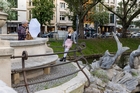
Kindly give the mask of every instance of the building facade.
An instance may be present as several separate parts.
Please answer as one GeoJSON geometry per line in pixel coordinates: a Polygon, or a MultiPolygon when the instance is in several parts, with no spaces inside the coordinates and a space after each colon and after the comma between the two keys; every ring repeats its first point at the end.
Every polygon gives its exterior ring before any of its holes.
{"type": "MultiPolygon", "coordinates": [[[[51,25],[45,26],[44,24],[44,31],[47,32],[52,31],[56,31],[57,33],[57,30],[67,30],[68,27],[72,26],[72,22],[70,17],[69,17],[65,15],[70,14],[67,4],[64,0],[54,0],[55,9],[54,10],[53,20],[51,21],[51,25]]],[[[14,12],[13,17],[12,19],[7,21],[7,33],[17,32],[17,29],[19,25],[20,25],[23,20],[30,20],[32,18],[31,9],[32,8],[34,7],[32,3],[32,0],[13,0],[15,1],[15,5],[14,7],[16,11],[14,12]]],[[[110,22],[104,26],[106,26],[107,27],[103,29],[106,29],[106,31],[112,31],[114,28],[116,24],[116,17],[115,15],[110,13],[109,18],[110,22]]],[[[117,0],[105,0],[105,4],[107,4],[107,5],[112,7],[115,10],[117,6],[117,0]]],[[[89,21],[91,20],[85,20],[85,22],[84,26],[86,27],[91,26],[89,27],[94,27],[94,24],[88,24],[90,23],[89,21]]]]}
{"type": "MultiPolygon", "coordinates": [[[[54,4],[55,6],[54,11],[53,20],[51,20],[51,24],[47,26],[44,25],[44,31],[47,32],[53,31],[57,32],[59,30],[68,30],[66,29],[70,26],[72,26],[72,22],[68,16],[67,18],[66,14],[70,12],[69,11],[67,8],[67,5],[65,1],[63,0],[54,0],[54,4]]],[[[32,8],[34,7],[32,3],[32,0],[27,0],[27,18],[28,20],[32,18],[31,9],[32,8]]]]}
{"type": "MultiPolygon", "coordinates": [[[[17,32],[18,27],[20,26],[22,21],[27,20],[29,21],[32,17],[31,11],[31,7],[32,8],[34,7],[32,3],[32,0],[13,0],[14,2],[13,9],[16,10],[12,12],[12,18],[9,20],[7,20],[7,24],[3,27],[6,28],[7,31],[4,32],[4,34],[17,32]]],[[[54,11],[53,20],[51,20],[51,24],[47,26],[44,25],[43,28],[44,26],[43,30],[46,32],[61,30],[68,30],[66,29],[70,26],[72,26],[72,22],[69,17],[65,16],[68,12],[69,14],[69,10],[67,9],[67,5],[65,1],[63,0],[54,0],[54,4],[55,6],[54,11]]],[[[6,0],[10,2],[12,0],[6,0]]]]}
{"type": "MultiPolygon", "coordinates": [[[[27,17],[27,9],[26,0],[13,0],[15,2],[11,4],[15,4],[13,5],[13,9],[16,10],[12,12],[12,15],[10,20],[7,20],[7,33],[12,33],[17,32],[17,29],[19,25],[20,25],[22,21],[27,20],[28,20],[27,17]]],[[[6,0],[10,2],[11,0],[6,0]]]]}
{"type": "MultiPolygon", "coordinates": [[[[101,33],[102,35],[102,33],[115,31],[116,23],[116,15],[115,15],[112,13],[108,11],[109,15],[109,23],[105,24],[102,26],[99,24],[98,23],[99,26],[97,30],[96,27],[94,23],[92,22],[90,22],[89,18],[88,20],[88,15],[86,16],[87,18],[85,18],[84,27],[87,28],[93,28],[98,31],[97,32],[97,33],[101,33]]],[[[117,0],[104,0],[104,4],[110,7],[113,7],[111,8],[115,11],[117,7],[117,0]]],[[[89,10],[89,15],[92,11],[93,13],[91,14],[94,14],[94,11],[99,12],[103,11],[107,11],[106,8],[104,8],[100,3],[96,5],[95,9],[94,9],[90,11],[89,10]]],[[[89,4],[91,1],[89,0],[89,4]]]]}

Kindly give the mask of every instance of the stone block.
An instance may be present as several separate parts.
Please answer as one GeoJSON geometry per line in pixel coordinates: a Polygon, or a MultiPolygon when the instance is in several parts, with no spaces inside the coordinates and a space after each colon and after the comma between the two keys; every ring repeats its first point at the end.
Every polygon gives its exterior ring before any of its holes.
{"type": "Polygon", "coordinates": [[[51,68],[49,66],[48,68],[44,68],[44,74],[50,74],[50,72],[51,68]]]}
{"type": "Polygon", "coordinates": [[[20,81],[20,74],[19,73],[15,73],[14,75],[13,73],[12,79],[13,77],[13,82],[14,84],[18,84],[20,81]]]}

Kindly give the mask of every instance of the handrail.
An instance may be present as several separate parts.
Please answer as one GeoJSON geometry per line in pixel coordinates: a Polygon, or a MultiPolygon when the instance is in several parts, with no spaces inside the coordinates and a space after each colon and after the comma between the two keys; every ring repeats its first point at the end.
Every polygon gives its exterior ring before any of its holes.
{"type": "Polygon", "coordinates": [[[29,85],[31,85],[35,84],[49,81],[65,77],[79,72],[79,71],[83,71],[82,72],[86,77],[88,81],[88,85],[86,86],[85,87],[85,88],[89,87],[90,83],[89,77],[87,76],[83,69],[88,65],[88,62],[84,57],[82,53],[82,50],[85,49],[86,46],[85,43],[82,43],[78,46],[77,46],[75,50],[71,50],[68,52],[59,52],[47,54],[32,55],[28,55],[27,51],[23,51],[22,54],[22,56],[11,56],[11,59],[20,58],[22,58],[22,69],[18,70],[14,70],[11,72],[15,73],[19,72],[23,72],[24,82],[26,84],[22,84],[13,86],[14,87],[18,87],[25,86],[27,91],[27,93],[30,93],[29,89],[29,85]],[[76,70],[75,72],[70,73],[66,75],[61,76],[56,78],[48,79],[50,80],[45,80],[37,82],[28,83],[26,75],[26,71],[28,71],[36,69],[45,68],[57,66],[62,65],[64,65],[72,62],[75,62],[77,65],[79,69],[80,70],[76,70]],[[54,55],[59,54],[69,53],[71,52],[78,52],[82,55],[80,56],[75,58],[74,60],[67,62],[56,64],[51,65],[47,66],[38,66],[30,68],[25,68],[25,60],[26,60],[30,57],[46,56],[54,55]],[[78,60],[81,60],[79,59],[83,59],[87,62],[86,63],[82,68],[78,62],[78,60]]]}

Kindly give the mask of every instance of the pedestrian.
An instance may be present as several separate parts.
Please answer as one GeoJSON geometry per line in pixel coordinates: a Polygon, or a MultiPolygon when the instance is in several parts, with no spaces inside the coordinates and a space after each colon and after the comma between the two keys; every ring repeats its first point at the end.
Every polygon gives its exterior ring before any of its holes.
{"type": "Polygon", "coordinates": [[[26,35],[28,32],[27,28],[28,26],[28,21],[23,21],[21,26],[19,26],[18,31],[18,40],[25,40],[26,36],[26,35]]]}
{"type": "Polygon", "coordinates": [[[66,52],[68,52],[70,48],[71,48],[73,43],[77,44],[76,43],[74,31],[72,27],[69,27],[68,30],[68,32],[65,37],[63,43],[64,49],[65,47],[64,52],[65,52],[63,56],[64,57],[60,59],[60,61],[64,61],[65,63],[67,54],[66,52]]]}

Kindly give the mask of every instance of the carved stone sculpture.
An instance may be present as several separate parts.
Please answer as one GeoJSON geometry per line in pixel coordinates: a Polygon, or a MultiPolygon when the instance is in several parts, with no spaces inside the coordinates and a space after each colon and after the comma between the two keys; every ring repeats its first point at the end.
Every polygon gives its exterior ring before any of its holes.
{"type": "Polygon", "coordinates": [[[115,33],[113,31],[113,35],[117,43],[118,50],[115,55],[110,54],[108,50],[105,52],[104,56],[100,58],[99,63],[100,61],[100,67],[104,69],[108,69],[112,67],[112,66],[116,61],[119,56],[121,56],[122,53],[129,49],[129,47],[123,47],[121,42],[119,40],[115,33]]]}
{"type": "MultiPolygon", "coordinates": [[[[140,44],[137,50],[135,50],[131,52],[130,57],[129,57],[129,64],[131,68],[138,68],[135,66],[135,62],[138,63],[140,62],[140,44]],[[136,61],[134,62],[134,61],[136,61]]],[[[138,66],[138,65],[137,65],[138,66]]]]}

